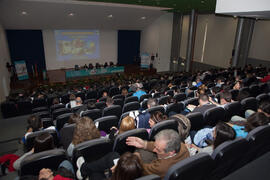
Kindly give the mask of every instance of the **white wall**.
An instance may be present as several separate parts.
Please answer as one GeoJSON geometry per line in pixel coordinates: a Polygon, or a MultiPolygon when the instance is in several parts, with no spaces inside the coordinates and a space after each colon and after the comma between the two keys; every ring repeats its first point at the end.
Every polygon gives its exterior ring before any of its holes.
{"type": "Polygon", "coordinates": [[[197,23],[196,35],[194,55],[194,61],[201,62],[206,64],[213,65],[219,67],[228,67],[230,59],[232,55],[232,51],[234,43],[235,36],[237,25],[237,20],[233,18],[229,17],[224,17],[212,15],[199,15],[197,23]],[[207,30],[205,29],[207,24],[207,30]],[[204,53],[203,50],[203,45],[204,47],[204,53]],[[205,32],[207,32],[206,34],[205,36],[205,32]]]}
{"type": "Polygon", "coordinates": [[[185,15],[183,18],[182,27],[181,43],[180,50],[180,57],[185,59],[186,57],[187,44],[188,40],[189,24],[189,15],[185,15]]]}
{"type": "Polygon", "coordinates": [[[46,67],[48,71],[49,70],[64,68],[74,68],[74,65],[78,64],[76,65],[82,66],[85,64],[93,63],[94,64],[97,62],[103,64],[106,62],[113,61],[116,65],[117,61],[117,30],[100,30],[100,40],[99,38],[100,44],[100,58],[98,59],[75,60],[61,61],[57,61],[56,50],[56,44],[54,36],[54,30],[42,30],[44,47],[46,63],[46,67]]]}
{"type": "Polygon", "coordinates": [[[165,71],[169,71],[170,67],[171,44],[172,35],[173,15],[172,13],[166,13],[168,14],[163,15],[152,23],[152,24],[143,29],[141,35],[141,40],[140,51],[142,52],[146,52],[150,54],[150,56],[153,52],[154,54],[158,53],[158,57],[156,59],[154,63],[154,66],[157,70],[159,72],[165,71]]]}
{"type": "Polygon", "coordinates": [[[256,21],[255,23],[252,40],[250,49],[249,53],[249,57],[252,58],[261,60],[270,61],[270,51],[269,47],[270,37],[269,32],[270,34],[270,22],[269,20],[267,21],[256,21]]]}
{"type": "Polygon", "coordinates": [[[9,95],[10,85],[9,87],[10,81],[10,76],[8,71],[6,67],[6,63],[9,62],[10,62],[10,58],[9,54],[8,43],[7,43],[5,31],[0,22],[0,102],[2,102],[6,99],[4,98],[9,95]]]}

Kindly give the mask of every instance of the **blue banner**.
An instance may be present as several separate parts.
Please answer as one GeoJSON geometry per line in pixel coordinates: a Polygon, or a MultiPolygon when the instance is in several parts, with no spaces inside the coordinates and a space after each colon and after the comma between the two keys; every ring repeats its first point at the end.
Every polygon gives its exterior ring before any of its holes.
{"type": "Polygon", "coordinates": [[[17,75],[18,79],[21,80],[29,79],[28,73],[27,70],[26,64],[24,60],[20,60],[22,61],[16,61],[14,62],[17,75]]]}

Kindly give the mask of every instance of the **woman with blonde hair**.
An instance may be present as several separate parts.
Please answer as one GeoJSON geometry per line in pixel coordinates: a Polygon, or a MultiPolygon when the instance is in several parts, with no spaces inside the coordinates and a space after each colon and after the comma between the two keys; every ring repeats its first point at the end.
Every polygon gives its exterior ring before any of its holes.
{"type": "Polygon", "coordinates": [[[73,153],[73,150],[76,145],[86,141],[98,138],[100,138],[100,133],[98,129],[96,127],[93,121],[88,117],[81,117],[76,123],[76,125],[73,136],[73,139],[67,150],[68,156],[71,157],[73,153]]]}

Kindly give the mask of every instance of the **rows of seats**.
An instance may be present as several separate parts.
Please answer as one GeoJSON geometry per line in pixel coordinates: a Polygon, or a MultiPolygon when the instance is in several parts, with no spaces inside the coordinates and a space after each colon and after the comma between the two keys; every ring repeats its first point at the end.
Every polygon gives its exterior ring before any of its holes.
{"type": "MultiPolygon", "coordinates": [[[[266,125],[257,128],[251,131],[246,138],[240,138],[230,141],[225,142],[216,148],[212,154],[210,155],[204,153],[200,153],[196,155],[181,161],[172,166],[168,171],[164,179],[169,180],[184,179],[193,180],[214,179],[212,180],[220,179],[224,177],[267,152],[270,151],[270,126],[266,125]]],[[[74,150],[72,159],[75,166],[76,159],[80,156],[83,156],[86,160],[88,162],[94,161],[102,157],[109,152],[114,151],[122,154],[127,151],[134,152],[135,148],[126,145],[126,137],[133,136],[139,137],[145,140],[153,140],[152,137],[158,132],[164,129],[175,129],[176,125],[174,120],[168,120],[154,126],[149,135],[145,129],[136,129],[125,132],[117,137],[114,142],[113,142],[106,138],[103,138],[87,141],[77,145],[74,150]]],[[[37,174],[41,168],[48,167],[46,168],[57,169],[57,165],[59,165],[61,161],[67,159],[64,149],[56,149],[35,154],[31,159],[23,159],[20,175],[37,174]]],[[[142,176],[142,179],[154,178],[154,179],[158,178],[155,174],[147,178],[142,176]]]]}

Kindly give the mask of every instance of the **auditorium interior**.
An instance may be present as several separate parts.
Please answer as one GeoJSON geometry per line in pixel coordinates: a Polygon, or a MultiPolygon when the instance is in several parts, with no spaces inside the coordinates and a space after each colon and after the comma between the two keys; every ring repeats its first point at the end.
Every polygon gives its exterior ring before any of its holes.
{"type": "Polygon", "coordinates": [[[71,179],[142,180],[199,180],[270,179],[270,47],[270,5],[269,0],[96,0],[0,0],[0,133],[0,179],[33,180],[71,179]]]}

